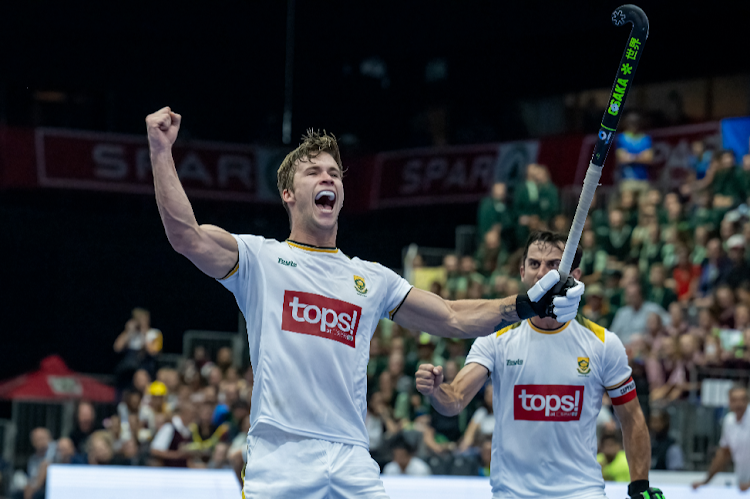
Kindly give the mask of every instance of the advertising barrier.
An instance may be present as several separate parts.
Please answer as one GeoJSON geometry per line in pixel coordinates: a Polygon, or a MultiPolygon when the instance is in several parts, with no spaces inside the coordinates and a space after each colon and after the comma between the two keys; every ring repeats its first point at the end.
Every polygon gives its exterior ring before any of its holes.
{"type": "MultiPolygon", "coordinates": [[[[348,211],[363,211],[395,207],[478,202],[497,180],[512,184],[524,179],[526,164],[537,162],[547,166],[553,183],[559,187],[580,186],[591,156],[596,135],[568,135],[531,140],[487,144],[404,150],[371,155],[343,155],[348,211]]],[[[0,127],[0,187],[34,187],[95,190],[145,194],[153,192],[149,151],[145,135],[126,135],[43,128],[32,130],[0,127]]],[[[174,147],[175,167],[190,197],[254,203],[279,203],[275,172],[288,151],[248,145],[179,140],[174,147]]],[[[688,160],[693,140],[703,140],[710,150],[722,147],[722,130],[732,130],[731,137],[724,138],[737,147],[743,144],[746,151],[748,138],[743,135],[749,119],[731,119],[720,122],[712,122],[651,130],[647,132],[653,139],[654,163],[649,168],[650,177],[655,186],[664,189],[678,187],[688,175],[688,160]]],[[[618,178],[612,150],[603,171],[602,184],[611,184],[618,178]]]]}
{"type": "MultiPolygon", "coordinates": [[[[35,131],[35,146],[38,186],[138,193],[153,193],[153,182],[148,144],[145,137],[41,128],[35,131]]],[[[273,180],[273,190],[268,189],[265,167],[267,162],[275,156],[274,151],[251,146],[193,141],[176,143],[173,152],[176,170],[186,190],[190,195],[198,197],[253,202],[276,200],[275,174],[273,180]]]]}
{"type": "MultiPolygon", "coordinates": [[[[137,467],[69,465],[50,465],[48,473],[46,495],[47,499],[130,499],[134,497],[141,499],[175,499],[240,498],[240,483],[231,470],[188,469],[137,467]]],[[[488,477],[449,476],[416,477],[406,476],[382,476],[385,488],[391,499],[490,499],[492,495],[488,477]]],[[[693,491],[689,484],[704,477],[706,473],[690,472],[651,472],[650,479],[653,484],[662,489],[668,499],[740,499],[748,495],[740,492],[730,473],[718,473],[711,484],[693,491]]],[[[612,499],[627,497],[627,483],[605,482],[606,495],[612,499]]]]}

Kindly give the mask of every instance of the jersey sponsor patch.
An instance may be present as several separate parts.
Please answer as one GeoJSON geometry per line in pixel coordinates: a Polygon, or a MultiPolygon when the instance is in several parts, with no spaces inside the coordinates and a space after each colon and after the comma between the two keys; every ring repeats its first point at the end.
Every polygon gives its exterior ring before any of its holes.
{"type": "Polygon", "coordinates": [[[631,376],[628,380],[618,387],[607,391],[613,405],[622,405],[636,398],[637,395],[635,382],[631,376]]]}
{"type": "Polygon", "coordinates": [[[357,331],[362,312],[361,307],[347,302],[311,293],[286,290],[284,296],[284,302],[282,318],[282,330],[291,332],[316,336],[333,340],[354,348],[357,331]]]}
{"type": "Polygon", "coordinates": [[[514,420],[537,421],[576,421],[580,419],[583,404],[584,386],[580,385],[514,385],[514,420]]]}

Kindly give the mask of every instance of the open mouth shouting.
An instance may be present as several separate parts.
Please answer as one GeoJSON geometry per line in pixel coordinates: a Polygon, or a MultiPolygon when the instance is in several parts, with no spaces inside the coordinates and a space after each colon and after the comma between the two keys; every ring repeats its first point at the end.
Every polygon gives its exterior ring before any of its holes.
{"type": "Polygon", "coordinates": [[[315,198],[315,203],[321,210],[321,211],[329,213],[334,211],[336,196],[335,192],[328,190],[323,190],[318,192],[315,198]]]}

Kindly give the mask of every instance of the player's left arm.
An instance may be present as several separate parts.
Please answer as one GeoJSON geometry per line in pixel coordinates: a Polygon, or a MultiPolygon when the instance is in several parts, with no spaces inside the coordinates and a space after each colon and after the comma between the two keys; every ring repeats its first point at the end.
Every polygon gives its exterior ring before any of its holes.
{"type": "Polygon", "coordinates": [[[631,498],[638,498],[649,497],[653,499],[663,499],[663,493],[658,489],[650,488],[648,479],[651,462],[651,450],[650,437],[646,421],[635,393],[635,382],[630,378],[623,383],[607,389],[613,401],[614,411],[621,425],[623,436],[623,442],[629,469],[631,482],[628,488],[628,493],[631,498]],[[623,392],[627,395],[618,395],[618,392],[623,392]]]}
{"type": "Polygon", "coordinates": [[[421,330],[437,336],[460,338],[471,338],[491,334],[499,323],[509,325],[521,320],[517,311],[516,301],[517,295],[495,300],[468,300],[448,301],[435,294],[413,287],[393,318],[398,324],[408,329],[421,330]]]}
{"type": "Polygon", "coordinates": [[[601,368],[602,381],[612,402],[613,409],[622,429],[624,446],[631,479],[628,489],[628,493],[631,498],[646,499],[664,499],[663,493],[659,489],[650,487],[648,479],[651,462],[651,452],[650,437],[647,425],[637,397],[635,382],[632,377],[632,369],[629,367],[627,353],[619,337],[610,331],[605,331],[605,337],[601,368]]]}
{"type": "Polygon", "coordinates": [[[553,317],[560,322],[567,322],[575,317],[585,286],[571,276],[559,292],[555,293],[553,288],[560,280],[560,274],[555,270],[548,273],[526,292],[500,299],[490,300],[465,300],[449,301],[429,292],[415,288],[411,289],[404,301],[392,317],[395,322],[408,329],[421,330],[437,336],[459,338],[473,338],[488,335],[500,328],[534,316],[553,317]]]}
{"type": "Polygon", "coordinates": [[[613,406],[616,415],[621,424],[623,435],[623,441],[631,477],[631,481],[647,480],[651,462],[651,453],[650,436],[646,422],[637,398],[633,399],[623,404],[613,406]]]}

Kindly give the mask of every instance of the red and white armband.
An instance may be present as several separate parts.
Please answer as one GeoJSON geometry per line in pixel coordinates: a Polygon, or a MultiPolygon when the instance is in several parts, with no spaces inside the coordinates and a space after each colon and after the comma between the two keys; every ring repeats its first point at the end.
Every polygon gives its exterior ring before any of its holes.
{"type": "Polygon", "coordinates": [[[608,390],[608,394],[611,400],[613,405],[622,405],[636,398],[636,386],[632,376],[627,380],[617,387],[608,390]]]}

